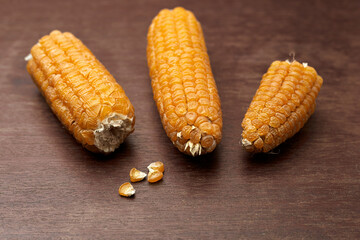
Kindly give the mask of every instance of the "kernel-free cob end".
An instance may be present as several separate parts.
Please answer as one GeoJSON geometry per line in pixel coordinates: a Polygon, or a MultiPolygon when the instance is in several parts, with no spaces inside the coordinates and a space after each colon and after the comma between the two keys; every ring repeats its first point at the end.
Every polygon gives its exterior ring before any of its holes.
{"type": "Polygon", "coordinates": [[[73,35],[67,32],[62,33],[56,30],[40,39],[39,42],[32,47],[31,52],[25,59],[27,62],[27,69],[33,80],[46,100],[51,109],[61,122],[76,139],[79,142],[90,151],[106,153],[113,152],[125,139],[128,135],[134,131],[135,118],[134,109],[124,91],[114,78],[83,43],[73,35]]]}
{"type": "Polygon", "coordinates": [[[243,147],[250,152],[268,152],[296,134],[304,125],[313,113],[315,109],[315,101],[324,80],[317,73],[315,69],[311,67],[306,63],[302,64],[294,60],[292,62],[288,61],[274,61],[269,68],[266,74],[263,75],[260,85],[248,109],[242,122],[243,131],[241,142],[243,147]]]}

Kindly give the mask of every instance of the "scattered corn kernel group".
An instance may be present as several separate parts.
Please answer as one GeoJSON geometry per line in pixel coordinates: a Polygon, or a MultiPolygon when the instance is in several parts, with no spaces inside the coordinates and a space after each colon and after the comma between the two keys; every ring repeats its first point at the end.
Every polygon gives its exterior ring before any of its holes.
{"type": "Polygon", "coordinates": [[[157,171],[153,171],[149,172],[148,177],[148,182],[153,183],[160,181],[163,177],[163,173],[162,172],[155,170],[157,171]]]}
{"type": "Polygon", "coordinates": [[[107,153],[115,150],[134,129],[135,118],[134,113],[134,109],[124,91],[112,76],[83,43],[72,34],[67,32],[63,33],[59,31],[53,31],[48,35],[42,37],[37,44],[32,47],[28,60],[27,69],[36,84],[52,110],[61,122],[80,143],[90,151],[107,153]]]}
{"type": "Polygon", "coordinates": [[[268,152],[292,136],[300,130],[315,110],[315,100],[319,92],[323,79],[318,75],[314,68],[310,67],[306,63],[302,64],[296,61],[291,62],[287,61],[274,61],[271,65],[266,74],[264,74],[259,87],[248,109],[242,122],[242,126],[244,130],[242,134],[242,144],[248,152],[268,152]]]}
{"type": "Polygon", "coordinates": [[[172,10],[166,9],[162,10],[153,20],[149,28],[147,39],[148,39],[147,54],[148,64],[152,81],[153,95],[159,112],[163,126],[168,136],[176,147],[182,152],[195,156],[211,152],[215,149],[216,145],[220,143],[222,134],[222,114],[220,106],[220,101],[211,68],[200,23],[196,19],[192,12],[186,10],[183,8],[179,7],[172,10]]]}
{"type": "MultiPolygon", "coordinates": [[[[153,183],[160,181],[163,177],[164,168],[164,164],[159,161],[151,163],[148,167],[149,173],[147,174],[135,168],[131,169],[129,174],[131,182],[137,182],[142,181],[147,175],[148,182],[153,183]]],[[[135,190],[132,185],[128,182],[127,182],[123,184],[122,184],[119,189],[119,193],[121,196],[130,197],[134,195],[135,194],[135,190]]]]}

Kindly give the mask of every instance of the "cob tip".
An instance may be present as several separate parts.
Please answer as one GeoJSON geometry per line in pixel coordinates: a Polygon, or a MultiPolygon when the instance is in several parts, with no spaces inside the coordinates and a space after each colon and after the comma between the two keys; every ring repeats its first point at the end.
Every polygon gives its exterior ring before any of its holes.
{"type": "MultiPolygon", "coordinates": [[[[177,132],[176,136],[177,140],[173,143],[180,151],[190,155],[194,157],[202,155],[211,152],[215,149],[217,145],[217,141],[215,140],[214,136],[204,133],[199,134],[199,138],[197,139],[198,140],[194,139],[196,141],[189,140],[185,140],[187,139],[183,137],[182,132],[177,132]],[[185,143],[183,142],[186,141],[185,143]]],[[[194,126],[192,126],[191,130],[195,132],[196,134],[196,132],[200,133],[200,129],[194,126]]]]}
{"type": "Polygon", "coordinates": [[[135,117],[129,118],[128,116],[116,113],[112,113],[101,122],[98,124],[98,128],[94,131],[94,135],[95,139],[94,144],[101,152],[108,153],[112,152],[122,144],[128,135],[134,131],[134,126],[133,122],[135,117]]]}
{"type": "MultiPolygon", "coordinates": [[[[195,144],[190,141],[189,141],[187,142],[186,142],[184,150],[185,152],[189,147],[189,151],[193,157],[196,156],[201,155],[202,151],[202,148],[200,143],[197,143],[195,144]]],[[[205,152],[204,150],[203,152],[205,152]]]]}
{"type": "MultiPolygon", "coordinates": [[[[290,64],[295,61],[297,61],[295,59],[291,61],[287,59],[287,60],[284,61],[289,64],[290,64]]],[[[303,62],[302,64],[304,68],[308,67],[308,63],[307,62],[303,62]]]]}
{"type": "Polygon", "coordinates": [[[241,138],[240,143],[244,149],[248,152],[259,152],[259,149],[256,148],[254,144],[254,142],[250,142],[250,141],[244,138],[241,138]]]}

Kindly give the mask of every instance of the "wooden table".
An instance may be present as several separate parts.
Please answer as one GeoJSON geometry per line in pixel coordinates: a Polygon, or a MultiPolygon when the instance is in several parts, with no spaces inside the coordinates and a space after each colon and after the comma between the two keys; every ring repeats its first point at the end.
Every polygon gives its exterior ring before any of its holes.
{"type": "Polygon", "coordinates": [[[199,239],[360,239],[360,166],[359,162],[360,116],[359,96],[360,92],[360,1],[259,1],[255,0],[235,1],[125,1],[10,1],[4,0],[0,8],[0,200],[0,239],[199,239]],[[153,100],[146,59],[147,29],[153,17],[163,8],[171,8],[180,4],[193,11],[202,24],[213,71],[221,98],[224,124],[222,142],[212,154],[197,158],[186,157],[172,146],[163,129],[153,100]],[[107,157],[95,155],[83,149],[66,131],[52,113],[26,71],[24,58],[38,39],[54,29],[72,32],[86,44],[122,85],[136,110],[136,130],[114,154],[107,157]],[[286,58],[294,50],[297,60],[307,62],[325,79],[317,101],[317,109],[302,131],[279,147],[280,154],[254,155],[246,153],[239,145],[242,119],[263,74],[273,60],[286,58]],[[145,171],[148,164],[158,160],[164,161],[166,168],[165,176],[162,182],[155,184],[144,182],[134,184],[137,191],[135,198],[128,199],[120,197],[117,192],[119,185],[128,180],[128,172],[133,166],[145,171]]]}

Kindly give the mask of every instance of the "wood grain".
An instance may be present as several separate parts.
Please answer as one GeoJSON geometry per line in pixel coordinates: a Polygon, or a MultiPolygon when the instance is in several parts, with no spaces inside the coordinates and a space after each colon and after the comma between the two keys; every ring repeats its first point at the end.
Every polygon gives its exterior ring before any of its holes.
{"type": "Polygon", "coordinates": [[[6,1],[1,2],[0,15],[0,207],[0,239],[7,239],[209,239],[360,239],[360,167],[359,163],[360,115],[359,109],[360,75],[360,1],[259,1],[255,0],[233,1],[181,1],[182,6],[193,11],[202,24],[212,67],[222,102],[224,126],[222,142],[212,154],[195,159],[185,156],[172,146],[163,129],[152,96],[145,53],[147,29],[153,17],[164,7],[171,8],[181,3],[174,1],[84,1],[6,1]],[[24,58],[37,40],[54,29],[72,32],[86,44],[121,84],[134,105],[136,113],[136,130],[114,154],[104,157],[85,151],[64,129],[49,108],[26,72],[24,58]],[[287,59],[290,51],[295,51],[297,60],[307,62],[316,69],[325,81],[320,92],[315,113],[301,132],[279,147],[280,153],[275,155],[249,155],[238,144],[241,132],[241,121],[263,74],[274,59],[287,59]],[[149,163],[158,160],[164,161],[166,167],[164,179],[159,184],[135,183],[136,196],[128,200],[117,195],[118,186],[128,180],[128,172],[133,166],[144,171],[149,163]]]}

